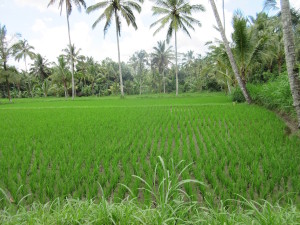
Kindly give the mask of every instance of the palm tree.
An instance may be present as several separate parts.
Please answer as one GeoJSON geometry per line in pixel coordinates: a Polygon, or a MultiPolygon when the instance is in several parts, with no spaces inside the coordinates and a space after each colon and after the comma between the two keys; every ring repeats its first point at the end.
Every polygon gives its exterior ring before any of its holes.
{"type": "Polygon", "coordinates": [[[260,37],[254,33],[252,29],[248,29],[247,25],[248,19],[243,16],[240,11],[236,11],[234,15],[233,20],[233,25],[234,31],[232,35],[233,42],[234,46],[233,51],[239,71],[239,73],[244,84],[246,83],[247,77],[249,71],[261,57],[263,47],[267,39],[265,36],[260,37]]]}
{"type": "Polygon", "coordinates": [[[64,55],[61,55],[57,58],[58,62],[56,63],[54,63],[54,71],[52,75],[50,77],[52,82],[56,83],[59,85],[63,84],[65,95],[66,99],[68,96],[68,85],[70,78],[69,74],[70,72],[68,68],[67,62],[64,55]]]}
{"type": "Polygon", "coordinates": [[[175,63],[176,85],[176,95],[178,95],[178,81],[177,48],[177,33],[180,28],[191,38],[188,28],[195,30],[194,25],[202,26],[201,25],[200,21],[192,17],[192,12],[206,11],[202,5],[190,5],[187,0],[156,0],[156,6],[152,6],[153,15],[164,15],[155,22],[151,24],[151,28],[159,24],[160,24],[158,28],[154,33],[154,35],[164,28],[166,24],[168,24],[167,39],[168,44],[174,32],[175,34],[175,63]]]}
{"type": "Polygon", "coordinates": [[[143,81],[142,79],[146,63],[147,65],[148,63],[148,55],[146,51],[145,50],[141,50],[139,51],[134,53],[130,60],[131,60],[131,65],[134,67],[137,78],[138,76],[139,82],[138,80],[139,89],[139,93],[141,96],[142,92],[142,85],[143,81]]]}
{"type": "MultiPolygon", "coordinates": [[[[224,31],[226,34],[226,30],[225,17],[225,5],[224,0],[222,0],[222,5],[223,19],[223,23],[224,31]]],[[[231,94],[231,91],[230,84],[227,78],[228,78],[228,70],[226,67],[226,81],[228,89],[229,94],[231,94]]]]}
{"type": "Polygon", "coordinates": [[[100,65],[95,61],[93,57],[87,57],[85,64],[87,64],[86,74],[86,78],[87,80],[91,85],[91,91],[92,95],[94,95],[94,91],[95,85],[97,81],[101,81],[102,79],[102,77],[100,75],[100,65]]]}
{"type": "Polygon", "coordinates": [[[27,40],[23,39],[25,40],[20,40],[20,41],[13,45],[13,53],[15,57],[15,58],[18,62],[23,58],[24,60],[25,66],[25,70],[27,73],[27,63],[26,59],[28,56],[31,60],[32,59],[35,57],[35,53],[33,52],[34,48],[33,46],[29,45],[27,40]]]}
{"type": "Polygon", "coordinates": [[[137,30],[137,27],[133,10],[136,10],[139,14],[141,11],[141,7],[138,3],[143,3],[144,0],[133,0],[129,1],[119,0],[111,0],[99,2],[87,8],[87,13],[89,13],[99,9],[105,8],[104,11],[94,23],[92,26],[93,30],[101,20],[107,19],[104,26],[104,36],[110,26],[114,15],[116,27],[117,44],[118,52],[119,74],[120,78],[120,86],[121,96],[124,97],[123,84],[121,65],[120,54],[119,40],[119,36],[121,36],[121,16],[125,18],[128,26],[131,25],[137,30]]]}
{"type": "Polygon", "coordinates": [[[171,61],[174,57],[171,49],[173,48],[170,45],[167,49],[165,41],[158,41],[157,44],[157,46],[153,48],[154,50],[155,51],[151,54],[152,58],[152,65],[156,66],[156,67],[161,74],[162,72],[164,94],[166,92],[165,83],[165,71],[167,68],[170,63],[171,65],[171,61]]]}
{"type": "Polygon", "coordinates": [[[34,62],[31,66],[30,71],[34,76],[38,77],[41,81],[42,82],[49,76],[50,72],[49,65],[50,67],[50,65],[47,59],[46,59],[39,54],[38,53],[35,57],[34,62]]]}
{"type": "MultiPolygon", "coordinates": [[[[62,50],[65,54],[64,55],[67,61],[70,65],[71,68],[74,68],[70,71],[73,71],[72,82],[72,86],[74,82],[74,84],[75,86],[75,77],[74,79],[75,72],[75,68],[74,70],[76,63],[83,57],[80,54],[81,49],[80,47],[77,51],[75,45],[73,44],[72,46],[68,46],[68,47],[62,50]]],[[[76,87],[74,86],[74,94],[72,91],[72,95],[73,93],[75,97],[76,95],[76,87]]],[[[72,90],[73,92],[73,89],[72,90]]]]}
{"type": "MultiPolygon", "coordinates": [[[[66,9],[66,13],[68,30],[69,44],[70,49],[72,45],[70,32],[69,17],[71,15],[72,9],[72,3],[74,3],[77,7],[79,11],[81,10],[81,6],[84,6],[82,7],[86,8],[86,4],[84,0],[58,0],[59,2],[60,13],[62,13],[63,6],[65,3],[66,9]]],[[[72,99],[74,99],[75,95],[75,91],[74,72],[74,67],[71,67],[72,79],[72,99]]],[[[48,7],[56,2],[56,0],[50,0],[48,7]]],[[[73,65],[74,63],[72,62],[71,64],[73,65]]],[[[71,59],[72,60],[73,60],[72,56],[71,59]]],[[[71,49],[70,52],[72,52],[71,49]]]]}
{"type": "Polygon", "coordinates": [[[229,58],[232,69],[240,87],[245,98],[248,104],[251,104],[252,101],[250,96],[246,88],[246,86],[244,82],[242,80],[240,75],[230,47],[227,39],[217,10],[214,0],[210,0],[210,3],[212,7],[218,26],[220,32],[226,49],[226,52],[229,58]]]}
{"type": "Polygon", "coordinates": [[[182,64],[182,65],[187,66],[185,67],[191,66],[191,65],[195,59],[194,55],[194,51],[190,50],[186,53],[183,53],[182,64]]]}
{"type": "Polygon", "coordinates": [[[7,90],[7,95],[10,102],[11,102],[10,87],[10,73],[6,70],[8,70],[7,66],[7,62],[10,56],[13,52],[13,48],[12,47],[7,39],[7,31],[5,26],[1,26],[1,23],[0,26],[0,58],[1,66],[3,67],[3,71],[1,73],[2,77],[5,81],[7,90]]]}
{"type": "Polygon", "coordinates": [[[294,106],[297,114],[298,120],[298,127],[300,130],[300,87],[299,72],[299,68],[296,63],[295,44],[292,27],[291,17],[290,10],[290,5],[288,0],[282,0],[280,1],[281,5],[281,15],[283,30],[283,35],[285,51],[285,55],[289,80],[290,85],[293,98],[294,106]]]}

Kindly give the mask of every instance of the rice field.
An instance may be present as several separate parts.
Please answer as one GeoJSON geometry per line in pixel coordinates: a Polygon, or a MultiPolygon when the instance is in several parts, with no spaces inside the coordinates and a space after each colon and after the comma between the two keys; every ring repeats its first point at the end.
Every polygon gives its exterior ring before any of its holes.
{"type": "MultiPolygon", "coordinates": [[[[299,205],[300,201],[300,138],[286,135],[286,125],[274,113],[258,106],[241,104],[233,104],[229,98],[220,94],[204,94],[179,97],[167,96],[128,97],[122,100],[116,97],[104,98],[78,98],[74,101],[62,99],[16,99],[13,104],[0,101],[0,186],[8,195],[13,203],[22,200],[22,204],[26,205],[36,201],[45,203],[58,197],[62,198],[71,197],[77,199],[100,199],[102,186],[105,197],[117,203],[130,193],[120,183],[127,185],[138,199],[146,204],[151,202],[151,194],[138,189],[144,186],[140,179],[135,179],[132,175],[140,176],[151,184],[155,168],[158,161],[158,155],[162,157],[167,165],[184,160],[186,165],[192,163],[185,172],[180,175],[181,179],[193,178],[203,182],[207,185],[185,183],[184,190],[195,200],[212,204],[217,204],[227,199],[237,199],[239,194],[250,200],[266,199],[271,202],[280,202],[284,204],[288,199],[299,205]]],[[[0,207],[5,206],[6,202],[2,199],[0,207]]],[[[159,167],[157,173],[164,173],[159,167]]]]}

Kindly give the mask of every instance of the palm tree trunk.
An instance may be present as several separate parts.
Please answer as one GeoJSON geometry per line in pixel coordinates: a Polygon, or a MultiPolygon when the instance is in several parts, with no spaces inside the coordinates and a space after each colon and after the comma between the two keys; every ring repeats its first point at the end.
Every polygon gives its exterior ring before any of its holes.
{"type": "Polygon", "coordinates": [[[142,74],[140,69],[140,83],[139,81],[140,85],[140,96],[142,93],[142,74]]]}
{"type": "MultiPolygon", "coordinates": [[[[226,31],[225,16],[225,7],[224,0],[222,0],[222,4],[223,18],[223,22],[224,32],[226,35],[226,31]]],[[[228,89],[229,94],[231,94],[231,90],[230,85],[228,79],[228,69],[226,69],[226,81],[228,89]]]]}
{"type": "Polygon", "coordinates": [[[229,94],[231,94],[231,89],[230,84],[228,78],[228,69],[226,69],[226,80],[229,94]]]}
{"type": "Polygon", "coordinates": [[[26,56],[24,56],[25,67],[26,73],[28,72],[27,67],[26,56]]]}
{"type": "Polygon", "coordinates": [[[120,85],[121,97],[124,97],[123,84],[122,76],[121,65],[120,54],[119,39],[118,25],[117,22],[117,15],[115,11],[116,28],[117,43],[118,51],[118,57],[119,69],[120,81],[120,85]]]}
{"type": "Polygon", "coordinates": [[[223,19],[224,33],[226,31],[225,20],[225,7],[224,0],[222,0],[222,5],[223,15],[223,19]]]}
{"type": "Polygon", "coordinates": [[[21,93],[20,84],[21,83],[17,82],[18,93],[18,97],[21,98],[21,93]]]}
{"type": "Polygon", "coordinates": [[[165,70],[163,68],[163,85],[164,95],[166,93],[165,88],[165,70]]]}
{"type": "Polygon", "coordinates": [[[6,77],[6,81],[7,91],[9,102],[11,102],[10,88],[9,84],[8,77],[6,77]]]}
{"type": "Polygon", "coordinates": [[[292,28],[289,0],[281,0],[281,13],[283,29],[283,35],[286,61],[289,80],[291,90],[293,99],[294,106],[297,114],[298,122],[298,127],[300,130],[300,86],[299,73],[299,69],[296,64],[295,43],[292,28]]]}
{"type": "MultiPolygon", "coordinates": [[[[6,81],[7,91],[9,102],[11,102],[10,88],[9,85],[8,77],[6,75],[6,81]]],[[[3,66],[4,67],[4,71],[7,71],[6,62],[5,60],[3,66]]]]}
{"type": "Polygon", "coordinates": [[[212,7],[220,32],[225,46],[226,47],[226,51],[230,61],[235,76],[241,89],[244,96],[248,104],[251,104],[252,101],[250,96],[246,88],[246,86],[241,77],[239,74],[237,66],[235,61],[231,50],[227,39],[217,10],[214,0],[210,0],[210,3],[212,7]]]}
{"type": "Polygon", "coordinates": [[[65,98],[69,97],[68,96],[67,89],[66,81],[64,79],[64,84],[65,98]]]}
{"type": "Polygon", "coordinates": [[[67,9],[67,0],[66,3],[66,9],[67,21],[68,29],[69,45],[71,57],[71,66],[72,82],[72,100],[74,100],[75,94],[75,90],[74,73],[74,64],[73,53],[71,47],[72,49],[71,37],[70,33],[69,16],[67,9]]]}
{"type": "Polygon", "coordinates": [[[178,96],[178,72],[177,57],[177,33],[175,29],[175,65],[176,69],[175,67],[176,81],[176,96],[178,96]]]}

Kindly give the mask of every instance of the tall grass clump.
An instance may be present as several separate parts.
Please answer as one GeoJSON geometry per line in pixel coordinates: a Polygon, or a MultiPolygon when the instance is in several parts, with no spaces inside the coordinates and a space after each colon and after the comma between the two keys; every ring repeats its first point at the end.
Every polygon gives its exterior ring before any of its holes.
{"type": "MultiPolygon", "coordinates": [[[[247,84],[247,88],[248,88],[251,96],[255,103],[262,105],[269,109],[273,110],[277,110],[289,114],[294,114],[293,102],[289,84],[288,77],[286,73],[282,73],[281,75],[273,80],[268,82],[264,84],[247,84]]],[[[245,101],[240,89],[236,89],[233,94],[233,101],[241,102],[245,101]]]]}

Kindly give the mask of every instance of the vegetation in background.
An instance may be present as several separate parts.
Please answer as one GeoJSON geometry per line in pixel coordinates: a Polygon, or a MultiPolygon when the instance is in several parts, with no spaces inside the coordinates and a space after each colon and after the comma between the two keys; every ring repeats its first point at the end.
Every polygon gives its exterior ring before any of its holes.
{"type": "MultiPolygon", "coordinates": [[[[98,62],[88,56],[82,56],[79,51],[74,57],[74,77],[76,96],[103,96],[120,94],[120,70],[119,65],[121,65],[124,92],[129,95],[133,94],[168,93],[176,92],[176,66],[174,60],[172,48],[164,44],[165,52],[159,52],[154,48],[152,52],[136,51],[148,57],[143,58],[143,66],[137,66],[137,53],[133,54],[129,62],[123,62],[119,64],[109,59],[98,62]]],[[[243,76],[243,82],[247,84],[262,84],[274,79],[281,73],[286,71],[286,65],[284,56],[283,32],[280,20],[281,13],[271,16],[264,12],[259,13],[254,17],[246,17],[237,11],[233,20],[235,24],[232,41],[230,47],[237,62],[238,70],[243,76]],[[240,41],[245,44],[239,46],[240,41]]],[[[209,50],[206,56],[196,55],[192,50],[185,53],[178,53],[178,88],[180,93],[189,92],[198,92],[204,90],[230,92],[231,88],[237,88],[237,80],[236,80],[223,44],[219,41],[209,43],[209,50]]],[[[8,91],[13,98],[51,96],[72,96],[72,82],[58,77],[55,64],[49,64],[46,58],[36,53],[34,63],[30,65],[29,74],[12,68],[14,74],[6,81],[3,63],[0,69],[0,97],[8,97],[8,91]]],[[[296,46],[296,61],[299,65],[300,54],[299,43],[300,39],[299,24],[300,19],[299,12],[295,9],[291,9],[292,17],[292,23],[296,46]]],[[[65,60],[70,62],[70,55],[63,53],[65,60]]],[[[71,65],[67,65],[66,69],[71,71],[71,65]]],[[[0,49],[5,52],[5,46],[0,49]]]]}
{"type": "MultiPolygon", "coordinates": [[[[254,102],[260,105],[267,107],[268,109],[275,110],[279,112],[282,112],[295,117],[295,110],[293,106],[293,101],[291,93],[290,88],[288,77],[286,71],[276,78],[264,84],[254,84],[248,83],[247,87],[252,97],[254,102]]],[[[233,101],[240,102],[244,102],[245,100],[240,90],[236,89],[233,93],[233,101]]]]}

